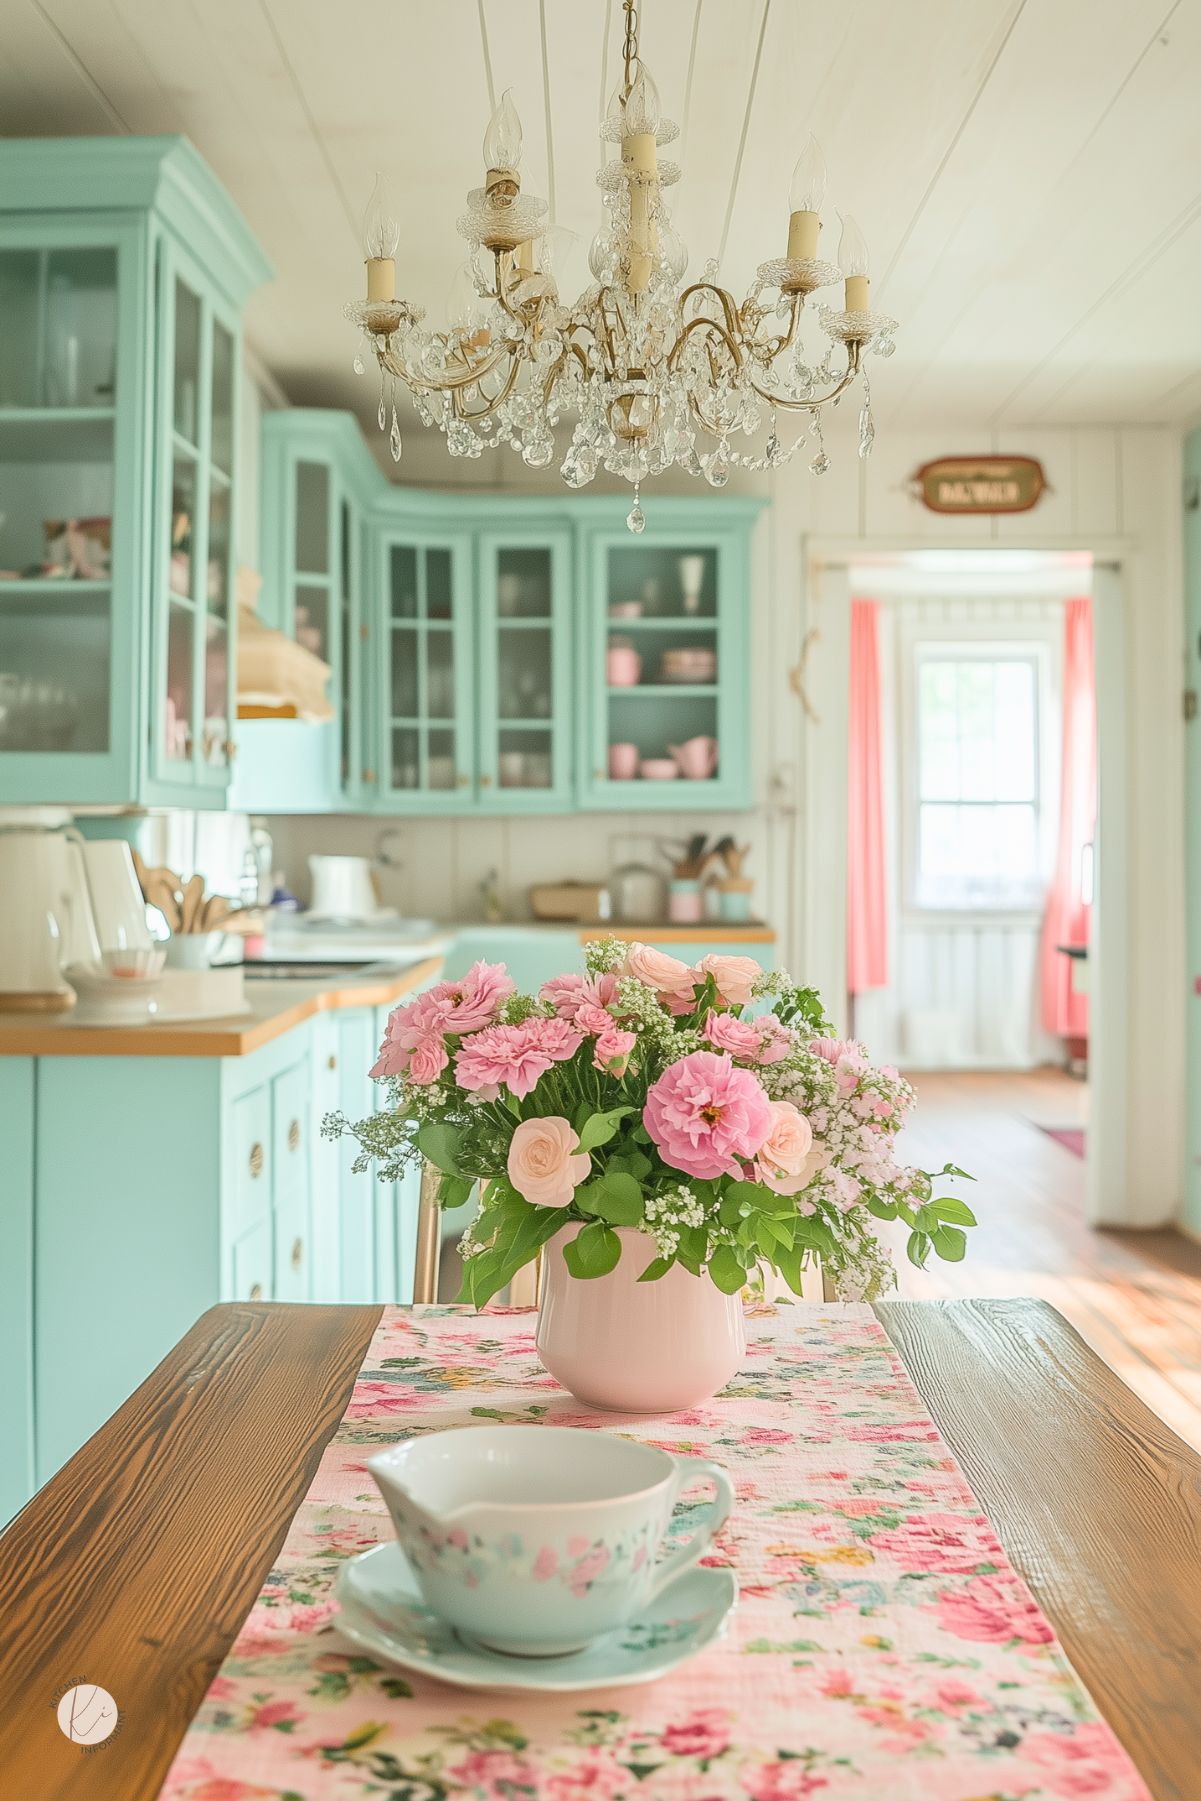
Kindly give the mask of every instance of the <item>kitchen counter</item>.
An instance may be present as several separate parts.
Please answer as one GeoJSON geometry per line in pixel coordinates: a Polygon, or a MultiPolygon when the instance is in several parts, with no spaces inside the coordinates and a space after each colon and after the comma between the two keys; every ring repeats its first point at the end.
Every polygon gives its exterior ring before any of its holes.
{"type": "Polygon", "coordinates": [[[393,972],[356,974],[352,969],[339,979],[246,981],[248,1013],[239,1017],[124,1025],[86,1025],[75,1023],[71,1012],[58,1014],[0,1013],[0,1056],[38,1057],[101,1056],[187,1057],[245,1057],[323,1011],[391,1005],[415,989],[437,978],[442,958],[432,957],[393,972]]]}

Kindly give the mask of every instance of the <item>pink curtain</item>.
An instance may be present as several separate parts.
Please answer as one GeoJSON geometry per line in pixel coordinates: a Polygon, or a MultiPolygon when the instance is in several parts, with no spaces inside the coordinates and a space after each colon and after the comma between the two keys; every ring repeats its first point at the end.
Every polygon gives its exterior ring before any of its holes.
{"type": "Polygon", "coordinates": [[[881,692],[878,641],[878,602],[857,599],[852,602],[850,660],[847,951],[848,990],[852,994],[888,985],[886,884],[881,752],[881,692]]]}
{"type": "Polygon", "coordinates": [[[1065,610],[1062,712],[1063,723],[1060,816],[1055,869],[1045,908],[1041,954],[1042,1017],[1046,1030],[1068,1038],[1086,1038],[1088,1030],[1088,997],[1072,992],[1072,959],[1058,950],[1059,945],[1088,945],[1090,907],[1083,894],[1086,851],[1095,839],[1097,792],[1096,709],[1091,599],[1070,599],[1065,610]]]}

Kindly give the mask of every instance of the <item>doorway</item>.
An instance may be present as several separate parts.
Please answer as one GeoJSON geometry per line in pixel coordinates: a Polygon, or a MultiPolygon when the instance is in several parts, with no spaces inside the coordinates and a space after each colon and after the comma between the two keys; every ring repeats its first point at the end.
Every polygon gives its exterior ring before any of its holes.
{"type": "MultiPolygon", "coordinates": [[[[814,563],[812,616],[822,639],[823,704],[807,735],[809,952],[831,992],[844,998],[843,1019],[879,1060],[894,1062],[913,1078],[921,1104],[923,1072],[946,1108],[949,1082],[985,1071],[1013,1077],[1035,1152],[1043,1142],[1090,1223],[1121,1223],[1125,1217],[1125,1119],[1121,1085],[1125,1008],[1124,716],[1120,572],[1085,552],[993,549],[872,551],[814,563]],[[874,649],[879,791],[876,800],[878,918],[866,937],[854,920],[853,890],[863,885],[865,848],[853,805],[864,771],[846,752],[862,729],[865,623],[874,649]],[[1096,660],[1082,672],[1078,650],[1084,639],[1096,660]],[[821,843],[819,880],[812,851],[821,843]]],[[[970,1166],[970,1145],[956,1159],[970,1166]]]]}

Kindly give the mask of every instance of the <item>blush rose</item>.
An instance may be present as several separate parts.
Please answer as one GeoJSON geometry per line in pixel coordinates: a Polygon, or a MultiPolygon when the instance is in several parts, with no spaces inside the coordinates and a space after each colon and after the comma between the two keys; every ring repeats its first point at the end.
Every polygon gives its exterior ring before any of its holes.
{"type": "Polygon", "coordinates": [[[578,1136],[568,1120],[558,1115],[525,1120],[516,1127],[509,1148],[507,1162],[508,1175],[515,1189],[531,1204],[555,1208],[568,1205],[573,1198],[575,1189],[587,1177],[591,1164],[589,1154],[577,1150],[578,1136]]]}

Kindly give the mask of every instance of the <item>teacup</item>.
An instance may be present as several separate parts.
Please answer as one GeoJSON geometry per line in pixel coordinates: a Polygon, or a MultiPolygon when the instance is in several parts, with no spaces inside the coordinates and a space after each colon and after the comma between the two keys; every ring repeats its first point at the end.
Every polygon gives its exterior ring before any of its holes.
{"type": "Polygon", "coordinates": [[[566,1655],[621,1627],[705,1552],[735,1503],[732,1483],[724,1469],[703,1459],[683,1457],[594,1429],[516,1425],[445,1430],[407,1441],[372,1457],[368,1462],[428,1606],[466,1639],[505,1653],[529,1656],[566,1655]],[[716,1496],[687,1543],[656,1562],[676,1499],[697,1476],[713,1482],[716,1496]]]}

